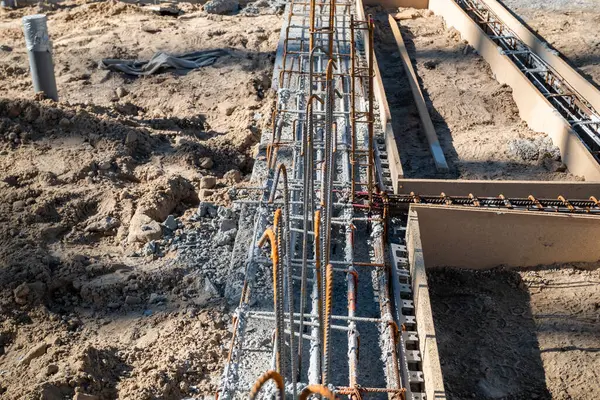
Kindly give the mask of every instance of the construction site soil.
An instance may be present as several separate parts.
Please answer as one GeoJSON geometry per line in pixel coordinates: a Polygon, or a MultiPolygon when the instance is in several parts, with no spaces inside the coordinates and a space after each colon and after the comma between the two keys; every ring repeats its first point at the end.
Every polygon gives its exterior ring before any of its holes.
{"type": "MultiPolygon", "coordinates": [[[[8,399],[159,399],[202,398],[212,395],[217,387],[230,334],[231,310],[223,296],[239,214],[231,203],[247,184],[258,140],[270,121],[274,96],[270,88],[273,64],[282,20],[268,2],[257,2],[252,11],[232,16],[206,14],[201,4],[179,2],[180,16],[158,15],[145,6],[114,1],[69,0],[58,3],[0,11],[0,397],[8,399]],[[60,99],[59,103],[34,97],[20,17],[36,13],[47,13],[60,99]],[[214,64],[185,74],[163,73],[137,79],[97,68],[103,58],[149,59],[157,50],[175,53],[222,48],[229,52],[214,64]]],[[[423,88],[453,177],[491,179],[579,179],[566,172],[550,146],[521,122],[509,89],[496,83],[485,62],[464,44],[456,32],[445,30],[442,19],[414,9],[418,16],[400,23],[423,88]],[[534,154],[523,158],[518,146],[509,145],[513,139],[527,139],[534,154]]],[[[384,21],[377,28],[378,53],[407,177],[435,176],[404,74],[384,21]]],[[[593,62],[582,55],[581,69],[595,79],[593,62]]]]}
{"type": "Polygon", "coordinates": [[[571,399],[592,400],[600,397],[600,372],[597,367],[600,361],[600,265],[557,265],[528,269],[479,271],[455,269],[429,270],[428,276],[434,323],[448,399],[571,399]]]}
{"type": "Polygon", "coordinates": [[[273,96],[269,88],[281,21],[279,15],[237,16],[207,15],[197,4],[179,3],[180,17],[160,16],[142,6],[114,1],[92,2],[80,0],[0,12],[0,244],[0,396],[4,399],[60,399],[88,394],[107,399],[172,399],[213,394],[218,384],[231,319],[221,295],[227,275],[236,215],[231,209],[231,197],[253,166],[253,151],[271,115],[273,96]],[[48,14],[60,101],[42,100],[33,97],[20,17],[40,12],[48,14]],[[229,51],[213,65],[184,74],[164,73],[137,79],[97,68],[102,58],[149,59],[156,50],[176,53],[217,48],[229,51]]]}

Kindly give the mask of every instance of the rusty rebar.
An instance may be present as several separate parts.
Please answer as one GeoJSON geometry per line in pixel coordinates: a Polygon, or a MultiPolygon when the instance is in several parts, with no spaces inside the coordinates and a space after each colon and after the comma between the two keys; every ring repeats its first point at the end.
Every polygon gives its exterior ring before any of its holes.
{"type": "MultiPolygon", "coordinates": [[[[275,339],[276,349],[276,371],[283,374],[285,364],[283,360],[282,353],[284,343],[283,330],[283,310],[280,306],[281,299],[280,297],[284,289],[279,290],[279,271],[280,263],[278,243],[276,236],[273,230],[270,228],[264,232],[258,243],[258,247],[262,247],[268,239],[270,243],[271,249],[271,256],[273,264],[273,287],[274,309],[277,314],[276,319],[275,339]]],[[[275,215],[276,221],[273,225],[277,226],[278,220],[281,210],[277,210],[275,215]]]]}
{"type": "MultiPolygon", "coordinates": [[[[287,169],[284,164],[280,164],[275,175],[269,201],[274,202],[276,192],[279,182],[280,175],[283,181],[283,231],[281,237],[278,233],[279,247],[284,249],[284,266],[288,297],[288,311],[289,315],[290,331],[294,333],[294,296],[291,259],[292,255],[290,231],[290,206],[287,169]]],[[[292,334],[289,339],[290,343],[290,370],[293,389],[293,396],[296,397],[296,386],[297,378],[295,336],[292,334]]]]}
{"type": "Polygon", "coordinates": [[[331,356],[330,348],[331,344],[331,315],[333,299],[333,268],[331,264],[326,265],[326,280],[325,284],[326,288],[324,321],[323,336],[323,350],[322,373],[322,383],[326,386],[329,382],[329,367],[331,356]]]}
{"type": "Polygon", "coordinates": [[[299,400],[307,400],[310,395],[318,395],[329,400],[335,400],[336,398],[335,394],[324,385],[320,385],[314,384],[315,385],[310,385],[303,389],[299,397],[299,400]]]}
{"type": "Polygon", "coordinates": [[[249,400],[254,400],[257,396],[264,384],[270,380],[274,381],[278,390],[280,400],[285,400],[285,387],[283,377],[277,372],[273,370],[269,370],[259,377],[251,389],[249,396],[249,400]]]}
{"type": "Polygon", "coordinates": [[[368,66],[368,128],[368,148],[369,146],[368,155],[368,180],[369,202],[370,204],[372,202],[372,198],[374,186],[374,178],[375,174],[374,167],[374,114],[373,110],[374,102],[374,40],[374,22],[371,15],[368,16],[368,39],[369,43],[368,66]]]}

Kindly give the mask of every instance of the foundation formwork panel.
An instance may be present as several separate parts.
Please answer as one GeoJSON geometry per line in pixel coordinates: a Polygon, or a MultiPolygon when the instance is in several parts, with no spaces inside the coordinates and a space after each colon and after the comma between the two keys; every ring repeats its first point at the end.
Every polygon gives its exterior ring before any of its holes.
{"type": "Polygon", "coordinates": [[[582,262],[595,262],[600,260],[600,247],[597,242],[600,235],[600,220],[594,216],[536,212],[532,211],[505,211],[417,205],[411,205],[411,212],[418,217],[418,221],[424,261],[427,268],[442,267],[455,267],[477,269],[487,269],[500,266],[509,267],[526,267],[559,263],[582,262]]]}
{"type": "Polygon", "coordinates": [[[446,399],[443,376],[441,366],[432,311],[426,272],[418,218],[416,212],[411,210],[408,220],[406,242],[409,259],[411,282],[419,340],[419,345],[422,356],[423,375],[425,382],[425,391],[427,399],[442,400],[446,399]]]}

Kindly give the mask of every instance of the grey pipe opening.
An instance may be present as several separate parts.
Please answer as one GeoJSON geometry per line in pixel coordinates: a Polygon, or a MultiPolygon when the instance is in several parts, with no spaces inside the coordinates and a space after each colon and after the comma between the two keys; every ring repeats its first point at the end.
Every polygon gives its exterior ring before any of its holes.
{"type": "Polygon", "coordinates": [[[53,64],[51,42],[48,33],[46,15],[39,14],[22,17],[24,35],[29,58],[30,66],[34,89],[36,93],[42,92],[49,98],[58,101],[58,95],[53,64]]]}

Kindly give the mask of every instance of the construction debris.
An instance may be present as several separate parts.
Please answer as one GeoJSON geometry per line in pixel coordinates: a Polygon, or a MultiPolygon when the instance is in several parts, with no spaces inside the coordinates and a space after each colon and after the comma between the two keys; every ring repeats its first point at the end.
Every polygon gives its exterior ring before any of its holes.
{"type": "MultiPolygon", "coordinates": [[[[155,53],[149,61],[144,61],[116,59],[103,59],[98,66],[103,69],[125,73],[129,75],[139,76],[155,74],[171,70],[182,72],[186,72],[191,70],[208,66],[214,64],[218,58],[230,54],[223,50],[209,50],[182,54],[177,56],[162,52],[155,53]]],[[[117,96],[124,97],[124,94],[120,95],[117,92],[117,96]]]]}

